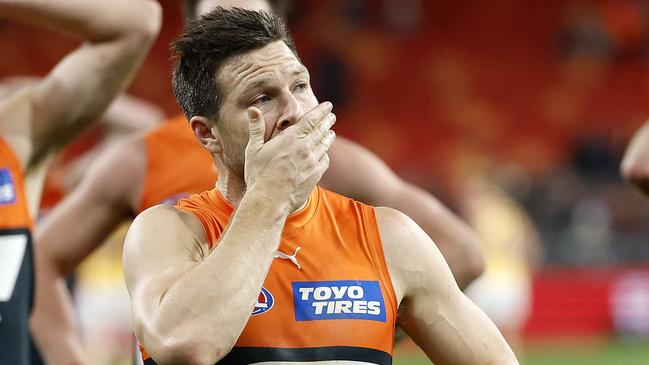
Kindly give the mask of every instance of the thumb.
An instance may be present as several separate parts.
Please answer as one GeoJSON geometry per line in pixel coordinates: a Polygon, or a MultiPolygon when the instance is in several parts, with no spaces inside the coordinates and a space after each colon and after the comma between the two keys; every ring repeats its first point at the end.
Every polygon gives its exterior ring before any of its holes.
{"type": "Polygon", "coordinates": [[[259,150],[264,143],[265,129],[265,122],[260,110],[254,107],[248,108],[249,126],[249,136],[248,149],[259,150]]]}

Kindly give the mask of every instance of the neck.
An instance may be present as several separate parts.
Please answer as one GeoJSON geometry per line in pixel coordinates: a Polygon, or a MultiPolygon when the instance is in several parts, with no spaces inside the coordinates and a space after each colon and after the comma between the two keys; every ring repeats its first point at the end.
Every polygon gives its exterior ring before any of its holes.
{"type": "Polygon", "coordinates": [[[225,200],[229,202],[232,206],[237,207],[239,203],[243,197],[246,191],[246,186],[245,182],[241,177],[226,170],[227,171],[220,170],[218,179],[216,183],[216,187],[225,200]]]}

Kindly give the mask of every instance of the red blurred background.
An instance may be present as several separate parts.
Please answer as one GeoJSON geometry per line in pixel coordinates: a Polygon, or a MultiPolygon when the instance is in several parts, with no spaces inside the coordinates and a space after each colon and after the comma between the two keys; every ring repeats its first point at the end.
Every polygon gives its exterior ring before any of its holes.
{"type": "MultiPolygon", "coordinates": [[[[649,204],[621,182],[616,169],[630,135],[649,117],[649,9],[645,1],[626,0],[574,1],[549,0],[377,1],[294,1],[287,17],[303,61],[310,69],[317,97],[334,102],[338,132],[370,148],[404,177],[435,193],[460,212],[462,206],[458,181],[478,169],[514,168],[516,178],[508,180],[505,188],[531,216],[543,239],[543,263],[534,280],[532,315],[527,327],[528,333],[609,333],[615,328],[617,279],[634,275],[636,268],[645,273],[649,260],[649,204]],[[579,235],[585,230],[592,233],[585,238],[579,235]]],[[[15,75],[44,75],[60,58],[77,45],[76,41],[34,28],[4,22],[0,24],[0,41],[4,51],[0,61],[0,77],[15,75]]],[[[160,36],[128,92],[161,106],[169,117],[179,113],[170,85],[172,63],[169,44],[181,31],[182,18],[178,1],[163,0],[164,22],[160,36]]],[[[67,151],[68,159],[89,148],[101,135],[100,129],[91,130],[67,151]]]]}

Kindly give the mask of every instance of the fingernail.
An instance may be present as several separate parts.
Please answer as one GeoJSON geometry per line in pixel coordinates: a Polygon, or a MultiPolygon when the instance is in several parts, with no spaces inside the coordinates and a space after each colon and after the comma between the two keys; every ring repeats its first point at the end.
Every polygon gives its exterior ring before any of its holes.
{"type": "Polygon", "coordinates": [[[250,119],[256,119],[256,113],[253,109],[249,109],[248,111],[248,115],[250,119]]]}
{"type": "Polygon", "coordinates": [[[332,110],[333,106],[331,102],[326,102],[326,106],[328,110],[332,110]]]}

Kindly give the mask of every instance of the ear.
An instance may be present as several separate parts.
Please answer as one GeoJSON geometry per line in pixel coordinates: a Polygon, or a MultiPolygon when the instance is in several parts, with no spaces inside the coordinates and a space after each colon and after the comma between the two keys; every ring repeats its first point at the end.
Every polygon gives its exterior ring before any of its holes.
{"type": "Polygon", "coordinates": [[[214,123],[204,116],[193,116],[190,121],[190,125],[196,138],[208,151],[214,154],[221,153],[223,149],[220,137],[217,130],[214,125],[214,123]]]}

